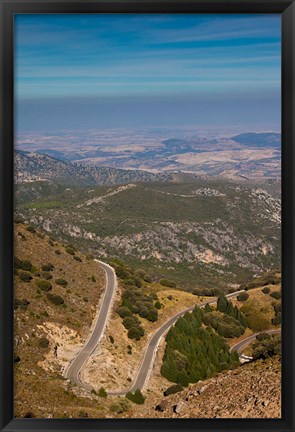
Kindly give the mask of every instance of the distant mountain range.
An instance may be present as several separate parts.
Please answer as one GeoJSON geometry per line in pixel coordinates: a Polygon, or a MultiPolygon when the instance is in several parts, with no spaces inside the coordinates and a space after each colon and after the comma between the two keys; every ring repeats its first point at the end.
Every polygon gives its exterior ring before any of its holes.
{"type": "MultiPolygon", "coordinates": [[[[210,138],[198,136],[167,138],[140,133],[129,131],[124,133],[100,131],[93,135],[78,134],[66,136],[24,136],[18,140],[18,149],[37,154],[43,154],[67,163],[74,163],[75,165],[63,165],[63,169],[59,173],[62,179],[69,178],[74,179],[76,175],[86,184],[113,184],[114,179],[122,179],[121,183],[140,180],[146,181],[155,180],[152,174],[183,172],[201,175],[221,175],[228,178],[236,179],[240,178],[255,179],[280,178],[281,172],[281,133],[245,133],[230,137],[224,137],[210,138]],[[137,171],[137,173],[124,173],[121,169],[137,171]],[[118,170],[110,172],[109,167],[118,170]],[[105,168],[96,169],[93,166],[105,168]]],[[[49,169],[44,168],[42,160],[31,154],[30,158],[34,157],[35,173],[30,173],[38,176],[48,174],[49,169]]],[[[49,163],[52,169],[53,161],[48,159],[45,164],[49,163]]],[[[18,153],[24,157],[29,157],[24,153],[18,153]]],[[[22,166],[29,166],[22,160],[22,166]]]]}
{"type": "Polygon", "coordinates": [[[232,136],[232,140],[236,142],[249,147],[262,148],[267,148],[272,147],[280,150],[281,144],[281,133],[243,133],[245,134],[240,134],[233,137],[232,136]]]}
{"type": "Polygon", "coordinates": [[[63,161],[44,154],[32,153],[21,151],[15,151],[15,179],[16,183],[39,181],[50,181],[59,182],[63,184],[85,186],[122,184],[132,182],[145,182],[161,180],[173,181],[173,175],[166,174],[162,175],[158,175],[139,170],[130,170],[102,167],[91,165],[85,165],[77,163],[63,161]]]}

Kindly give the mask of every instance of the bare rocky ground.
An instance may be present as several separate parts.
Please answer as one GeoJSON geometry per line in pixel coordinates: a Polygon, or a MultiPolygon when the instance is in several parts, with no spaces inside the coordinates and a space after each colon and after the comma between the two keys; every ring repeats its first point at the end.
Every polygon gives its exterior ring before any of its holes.
{"type": "Polygon", "coordinates": [[[281,418],[281,365],[279,357],[265,360],[259,360],[255,362],[246,364],[236,369],[222,373],[215,377],[205,381],[192,385],[187,389],[179,393],[161,399],[155,400],[153,406],[145,406],[135,409],[133,415],[142,418],[150,417],[163,418],[281,418]]]}

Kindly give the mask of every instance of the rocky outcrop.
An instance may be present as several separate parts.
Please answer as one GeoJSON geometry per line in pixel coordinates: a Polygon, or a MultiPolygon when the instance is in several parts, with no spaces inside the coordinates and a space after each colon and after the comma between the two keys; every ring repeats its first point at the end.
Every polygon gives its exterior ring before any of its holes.
{"type": "Polygon", "coordinates": [[[206,381],[200,382],[181,392],[164,398],[153,407],[142,413],[142,417],[203,418],[281,418],[281,366],[279,358],[273,358],[264,361],[260,360],[252,363],[246,364],[234,370],[228,371],[206,381]]]}

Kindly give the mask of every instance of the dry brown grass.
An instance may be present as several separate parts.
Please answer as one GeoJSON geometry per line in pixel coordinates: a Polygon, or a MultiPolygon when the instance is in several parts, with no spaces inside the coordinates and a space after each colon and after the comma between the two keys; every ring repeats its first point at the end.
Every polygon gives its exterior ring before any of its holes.
{"type": "Polygon", "coordinates": [[[77,398],[72,391],[67,392],[59,361],[46,363],[46,358],[54,357],[54,347],[58,345],[58,353],[66,342],[55,337],[55,333],[48,330],[51,325],[69,335],[73,342],[83,342],[88,335],[95,313],[96,307],[104,290],[105,278],[104,273],[96,262],[88,260],[78,252],[74,254],[80,258],[81,262],[75,260],[73,256],[67,253],[63,245],[37,233],[28,232],[24,224],[17,224],[15,228],[15,256],[22,260],[29,260],[33,265],[32,280],[28,282],[22,282],[17,274],[15,278],[15,299],[27,299],[30,303],[26,311],[18,307],[15,311],[15,352],[20,358],[20,362],[16,363],[15,374],[15,413],[16,417],[22,417],[30,412],[37,417],[64,416],[78,416],[80,410],[92,408],[98,413],[98,403],[94,405],[91,398],[77,398]],[[54,267],[50,281],[52,288],[50,292],[63,297],[65,305],[57,306],[48,300],[46,292],[37,289],[37,281],[42,280],[37,275],[42,271],[41,266],[48,263],[52,263],[54,267]],[[41,338],[47,338],[50,345],[46,348],[40,348],[39,343],[41,338]],[[69,284],[65,287],[55,284],[57,278],[64,278],[69,284]],[[96,279],[95,283],[91,279],[92,275],[96,279]],[[55,254],[56,250],[60,250],[60,254],[55,254]]]}
{"type": "MultiPolygon", "coordinates": [[[[248,290],[249,298],[243,302],[239,302],[236,298],[231,301],[238,306],[245,315],[249,324],[250,328],[254,331],[261,331],[269,329],[273,327],[271,320],[275,317],[273,305],[278,303],[279,301],[270,296],[270,294],[264,294],[261,290],[265,287],[259,287],[254,289],[248,290]]],[[[281,285],[279,284],[277,285],[269,285],[270,293],[273,291],[281,291],[281,285]]]]}

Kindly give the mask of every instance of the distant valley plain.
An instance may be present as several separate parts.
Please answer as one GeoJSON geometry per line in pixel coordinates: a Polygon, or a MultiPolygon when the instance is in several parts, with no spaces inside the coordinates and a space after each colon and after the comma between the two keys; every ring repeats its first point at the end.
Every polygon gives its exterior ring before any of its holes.
{"type": "Polygon", "coordinates": [[[18,134],[16,138],[16,149],[32,152],[41,153],[66,161],[108,167],[148,171],[152,173],[171,172],[179,171],[201,175],[221,175],[225,177],[235,179],[241,178],[251,179],[280,178],[281,172],[281,134],[272,132],[256,133],[249,132],[237,134],[216,135],[208,133],[200,133],[190,130],[180,131],[176,130],[156,129],[137,130],[129,129],[104,129],[95,131],[88,131],[37,133],[18,134]]]}

